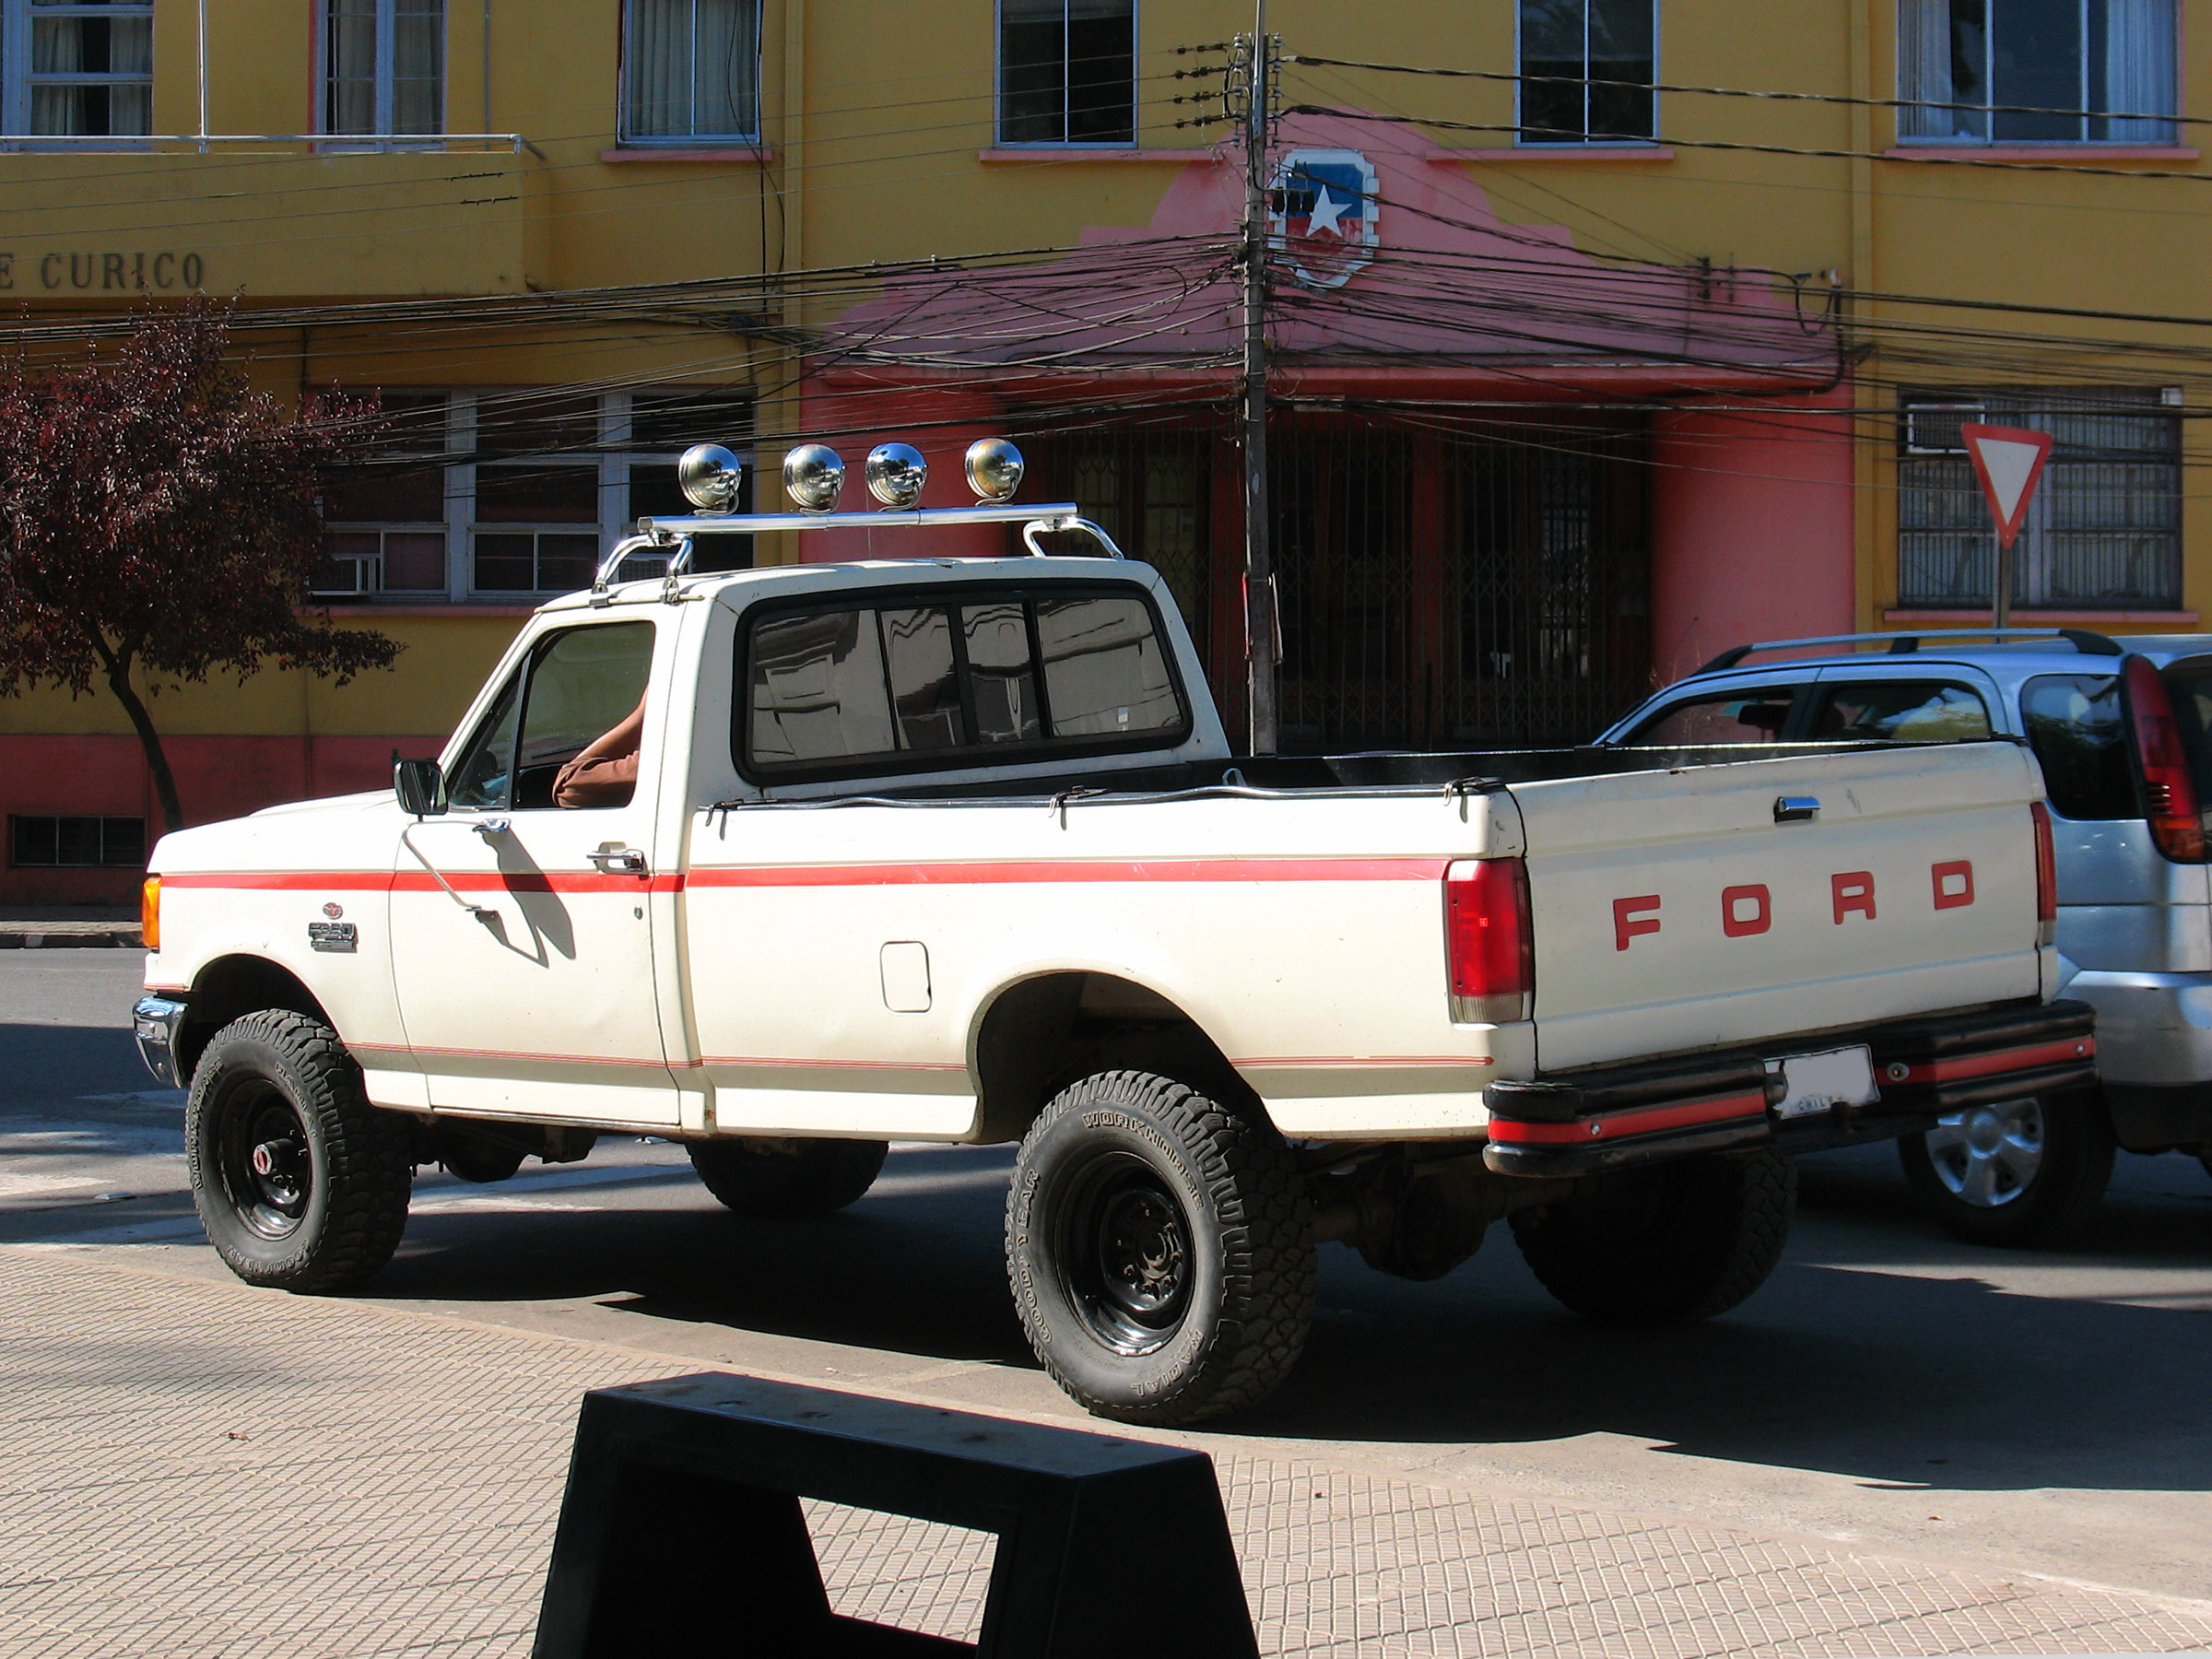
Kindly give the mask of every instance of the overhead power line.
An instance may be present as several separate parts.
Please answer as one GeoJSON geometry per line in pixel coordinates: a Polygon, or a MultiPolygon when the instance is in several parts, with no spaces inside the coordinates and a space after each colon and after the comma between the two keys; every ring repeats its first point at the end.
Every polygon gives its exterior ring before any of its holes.
{"type": "MultiPolygon", "coordinates": [[[[1588,134],[1592,143],[1663,143],[1666,147],[1754,153],[1812,159],[1882,160],[1907,166],[1955,167],[2018,173],[2048,173],[2134,179],[2170,179],[2203,184],[2212,183],[2212,174],[2165,169],[2139,169],[1989,159],[1980,158],[1764,144],[1747,141],[1699,140],[1669,136],[1663,141],[1653,139],[1649,134],[1588,134]]],[[[1293,104],[1282,112],[1430,127],[1443,130],[1516,135],[1527,129],[1517,124],[1483,124],[1410,114],[1387,114],[1319,104],[1293,104]]]]}
{"type": "Polygon", "coordinates": [[[1408,65],[1287,53],[1284,63],[1415,76],[1473,79],[1500,83],[1564,85],[1595,88],[1895,110],[2055,116],[2121,121],[2159,122],[2176,125],[2212,125],[2212,120],[2165,113],[2095,111],[2043,106],[1888,99],[1674,83],[1628,81],[1607,77],[1535,75],[1451,67],[1408,65]]]}

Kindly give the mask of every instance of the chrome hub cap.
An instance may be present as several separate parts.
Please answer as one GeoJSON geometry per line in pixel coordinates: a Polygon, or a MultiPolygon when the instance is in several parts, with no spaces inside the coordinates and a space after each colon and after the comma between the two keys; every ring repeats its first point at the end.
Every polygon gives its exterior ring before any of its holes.
{"type": "Polygon", "coordinates": [[[1947,1191],[1962,1202],[1978,1208],[1995,1208],[2019,1200],[2032,1185],[2045,1155],[2045,1126],[2039,1101],[2021,1100],[1980,1106],[1943,1117],[1924,1139],[1934,1171],[1947,1191]]]}

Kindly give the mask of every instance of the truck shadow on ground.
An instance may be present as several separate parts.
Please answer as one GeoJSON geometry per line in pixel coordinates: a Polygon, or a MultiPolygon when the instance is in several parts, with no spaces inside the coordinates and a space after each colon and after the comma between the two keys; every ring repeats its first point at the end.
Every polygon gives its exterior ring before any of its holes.
{"type": "Polygon", "coordinates": [[[1763,1289],[1729,1315],[1699,1324],[1650,1332],[1594,1327],[1549,1300],[1499,1227],[1474,1260],[1436,1286],[1384,1279],[1340,1252],[1324,1263],[1323,1319],[1290,1384],[1233,1431],[1402,1443],[1540,1442],[1606,1432],[1654,1443],[1677,1454],[1847,1475],[1869,1485],[1953,1490],[2212,1488],[2212,1201],[2191,1205],[2115,1194],[2076,1251],[2052,1254],[1995,1252],[1955,1243],[1916,1214],[1900,1182],[1860,1167],[1809,1170],[1791,1252],[1763,1289]]]}
{"type": "MultiPolygon", "coordinates": [[[[1871,1485],[1947,1489],[2202,1489],[2212,1486],[2212,1206],[2115,1197],[2077,1253],[2029,1257],[1954,1244],[1920,1219],[1894,1179],[1850,1172],[1807,1178],[1808,1198],[1790,1255],[1764,1289],[1729,1316],[1657,1333],[1598,1329],[1558,1307],[1533,1280],[1501,1226],[1471,1262],[1436,1284],[1409,1284],[1372,1272],[1345,1249],[1324,1250],[1321,1309],[1304,1359],[1281,1393],[1258,1410],[1207,1430],[1325,1441],[1461,1444],[1557,1441],[1601,1432],[1653,1443],[1682,1455],[1841,1474],[1871,1485]],[[2124,1301],[2100,1278],[2130,1272],[2124,1301]]],[[[372,1295],[487,1302],[590,1296],[643,1319],[731,1328],[954,1360],[1034,1367],[1008,1304],[1000,1251],[1006,1157],[990,1151],[900,1153],[885,1187],[844,1215],[802,1223],[754,1223],[702,1206],[424,1218],[372,1295]]]]}
{"type": "MultiPolygon", "coordinates": [[[[370,1297],[491,1303],[592,1298],[643,1319],[725,1327],[958,1360],[1034,1366],[1008,1300],[1003,1261],[1003,1206],[1011,1153],[960,1151],[900,1151],[869,1197],[847,1212],[809,1221],[755,1221],[722,1211],[679,1168],[655,1195],[697,1194],[682,1207],[618,1206],[575,1213],[417,1214],[398,1256],[368,1288],[370,1297]]],[[[480,1189],[496,1202],[500,1188],[480,1189]]]]}

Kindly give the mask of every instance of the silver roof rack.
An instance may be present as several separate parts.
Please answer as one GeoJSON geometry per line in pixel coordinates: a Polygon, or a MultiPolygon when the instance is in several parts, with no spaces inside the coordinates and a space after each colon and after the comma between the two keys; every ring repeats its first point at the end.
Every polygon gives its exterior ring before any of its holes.
{"type": "Polygon", "coordinates": [[[2038,639],[2064,640],[2083,654],[2118,656],[2125,654],[2118,641],[2092,630],[2065,628],[2035,629],[1999,629],[1992,628],[1857,633],[1757,642],[1731,647],[1696,670],[1700,674],[1716,672],[1736,666],[1748,656],[1775,651],[1836,645],[1883,644],[1890,655],[1916,653],[1924,641],[1978,639],[1998,641],[2038,639]]]}

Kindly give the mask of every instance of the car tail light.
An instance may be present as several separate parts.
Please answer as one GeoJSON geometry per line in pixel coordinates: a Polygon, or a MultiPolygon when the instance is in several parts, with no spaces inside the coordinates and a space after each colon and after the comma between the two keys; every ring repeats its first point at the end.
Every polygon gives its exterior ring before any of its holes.
{"type": "Polygon", "coordinates": [[[2166,688],[2147,658],[2130,654],[2123,667],[2123,679],[2142,790],[2146,821],[2159,853],[2176,862],[2203,862],[2206,857],[2206,841],[2191,768],[2166,688]]]}
{"type": "Polygon", "coordinates": [[[1456,862],[1448,867],[1445,878],[1445,931],[1452,1017],[1457,1022],[1499,1023],[1527,1019],[1532,1012],[1534,983],[1533,942],[1525,865],[1518,857],[1456,862]]]}
{"type": "Polygon", "coordinates": [[[2035,846],[2039,947],[2052,945],[2055,939],[2057,912],[2057,888],[2053,825],[2047,807],[2041,801],[2030,804],[2035,846]]]}
{"type": "Polygon", "coordinates": [[[142,888],[141,921],[144,947],[149,951],[159,951],[159,901],[161,882],[159,876],[149,876],[145,879],[142,888]]]}

